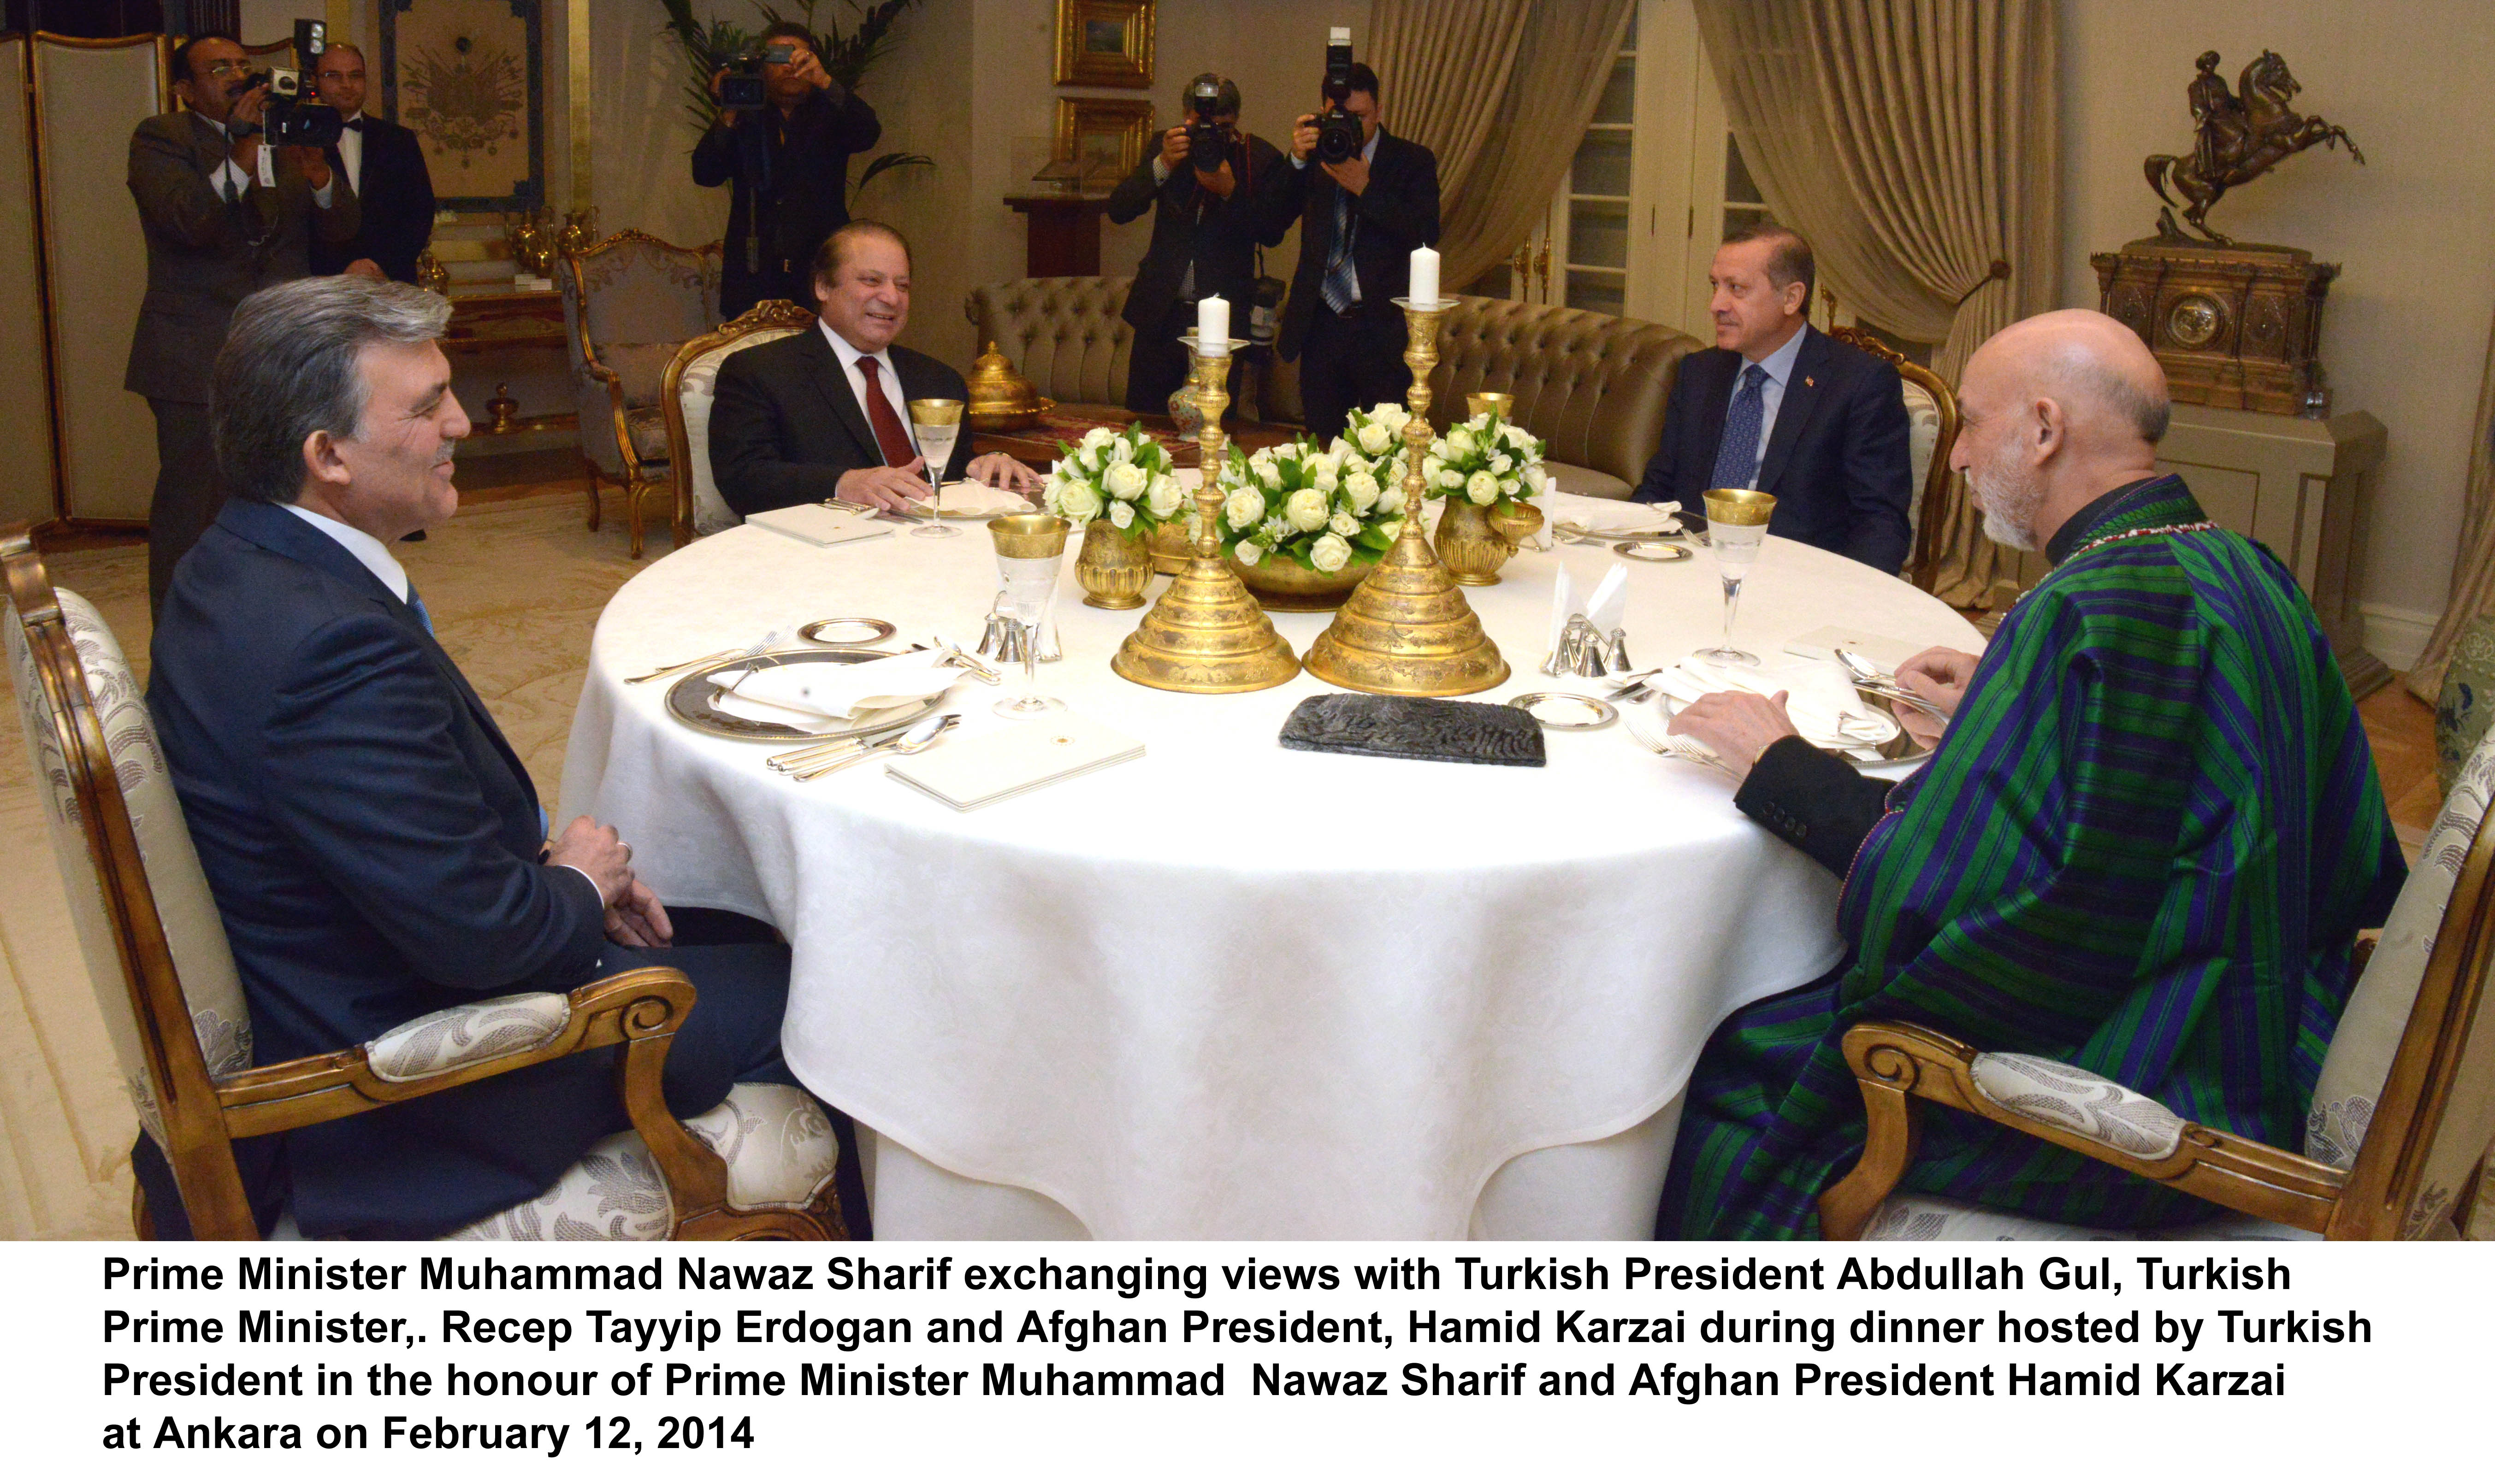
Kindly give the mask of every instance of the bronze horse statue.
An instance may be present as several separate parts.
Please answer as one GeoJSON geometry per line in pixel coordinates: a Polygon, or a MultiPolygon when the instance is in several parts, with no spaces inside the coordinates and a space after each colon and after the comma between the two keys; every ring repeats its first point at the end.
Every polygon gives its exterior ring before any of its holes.
{"type": "Polygon", "coordinates": [[[2143,162],[2147,180],[2167,205],[2158,218],[2161,234],[2172,240],[2189,241],[2171,208],[2183,204],[2183,218],[2209,242],[2228,245],[2233,240],[2208,228],[2205,214],[2228,190],[2266,172],[2284,159],[2318,144],[2346,144],[2353,159],[2361,166],[2365,158],[2344,128],[2295,112],[2289,105],[2301,88],[2279,54],[2265,49],[2242,70],[2235,92],[2215,72],[2219,57],[2213,50],[2198,58],[2199,73],[2187,91],[2196,122],[2196,147],[2193,156],[2151,155],[2143,162]],[[2184,199],[2179,202],[2167,190],[2170,182],[2184,199]]]}

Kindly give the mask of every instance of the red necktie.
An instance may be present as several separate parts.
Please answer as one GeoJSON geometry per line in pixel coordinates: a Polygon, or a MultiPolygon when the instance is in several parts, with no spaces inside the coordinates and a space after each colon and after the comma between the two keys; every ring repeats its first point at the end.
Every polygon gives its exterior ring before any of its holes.
{"type": "Polygon", "coordinates": [[[858,357],[857,365],[862,374],[866,390],[866,409],[885,464],[895,468],[907,467],[917,456],[896,411],[880,385],[878,364],[871,354],[858,357]]]}

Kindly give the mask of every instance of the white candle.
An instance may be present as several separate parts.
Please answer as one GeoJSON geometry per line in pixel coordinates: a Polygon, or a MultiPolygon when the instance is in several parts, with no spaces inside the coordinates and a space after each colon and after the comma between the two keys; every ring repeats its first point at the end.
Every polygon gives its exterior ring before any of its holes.
{"type": "Polygon", "coordinates": [[[1209,350],[1216,348],[1226,348],[1229,338],[1229,324],[1230,305],[1224,298],[1214,296],[1199,300],[1198,307],[1197,337],[1199,346],[1209,350]]]}
{"type": "Polygon", "coordinates": [[[1415,304],[1427,306],[1435,304],[1439,298],[1439,279],[1440,254],[1426,246],[1414,250],[1410,257],[1410,279],[1409,297],[1415,304]]]}

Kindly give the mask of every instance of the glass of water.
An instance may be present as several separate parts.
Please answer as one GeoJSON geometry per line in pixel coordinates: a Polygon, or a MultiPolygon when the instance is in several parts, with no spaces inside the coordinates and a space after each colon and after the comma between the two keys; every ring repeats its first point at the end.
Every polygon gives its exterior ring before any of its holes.
{"type": "Polygon", "coordinates": [[[961,431],[964,403],[954,399],[910,399],[908,407],[920,451],[925,461],[925,475],[932,491],[928,519],[910,531],[914,537],[950,538],[959,532],[942,523],[940,510],[944,472],[948,467],[961,431]]]}
{"type": "Polygon", "coordinates": [[[1775,503],[1774,498],[1757,490],[1707,490],[1708,538],[1717,562],[1725,598],[1724,642],[1717,648],[1698,651],[1698,656],[1717,663],[1757,665],[1759,656],[1734,647],[1732,641],[1734,621],[1741,587],[1761,549],[1775,503]]]}
{"type": "Polygon", "coordinates": [[[1023,683],[1019,694],[996,702],[996,712],[1010,717],[1025,717],[1063,709],[1063,701],[1036,692],[1035,666],[1045,621],[1050,614],[1071,523],[1063,518],[1045,514],[1017,514],[996,517],[987,523],[994,538],[1003,591],[1000,607],[1023,631],[1023,683]]]}

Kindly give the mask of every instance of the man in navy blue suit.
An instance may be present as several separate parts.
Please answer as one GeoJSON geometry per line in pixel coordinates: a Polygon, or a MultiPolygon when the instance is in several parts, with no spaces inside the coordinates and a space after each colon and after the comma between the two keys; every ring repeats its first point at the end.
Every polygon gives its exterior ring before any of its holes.
{"type": "Polygon", "coordinates": [[[1668,400],[1661,443],[1633,498],[1648,502],[1678,500],[1689,525],[1705,526],[1704,492],[1711,488],[1758,488],[1777,497],[1770,532],[1833,551],[1894,574],[1909,556],[1911,482],[1908,421],[1898,371],[1877,357],[1810,330],[1806,318],[1815,275],[1811,249],[1797,233],[1765,222],[1729,235],[1714,257],[1710,275],[1715,348],[1684,356],[1668,400]]]}
{"type": "MultiPolygon", "coordinates": [[[[699,998],[665,1060],[664,1095],[680,1117],[712,1108],[734,1081],[793,1081],[778,1053],[789,954],[775,941],[670,948],[674,926],[613,829],[580,817],[552,838],[528,772],[448,654],[392,549],[397,540],[452,516],[455,442],[469,431],[439,347],[448,302],[412,287],[351,276],[301,280],[256,293],[239,306],[215,369],[212,420],[230,502],[178,567],[154,636],[149,704],[245,988],[259,1065],[356,1045],[420,1014],[519,991],[561,990],[634,967],[670,962],[694,981],[699,998]]],[[[266,1140],[237,1154],[265,1226],[287,1199],[306,1236],[432,1237],[538,1196],[597,1140],[627,1127],[610,1047],[266,1140]]],[[[161,1226],[181,1212],[169,1188],[149,1189],[161,1226]]],[[[165,1174],[141,1140],[141,1179],[165,1174]]]]}

